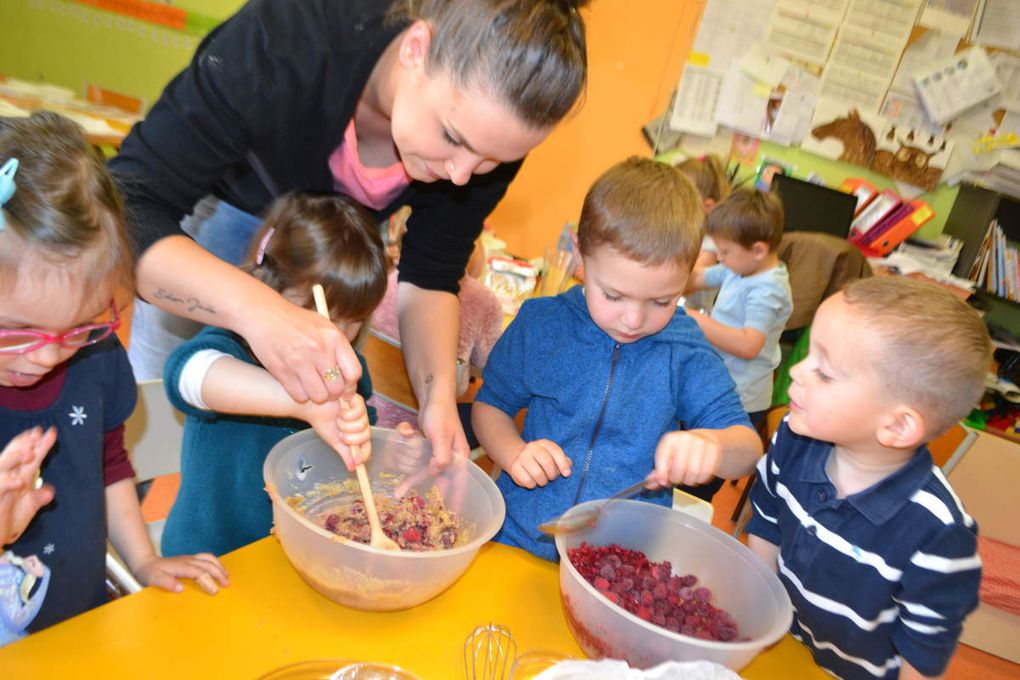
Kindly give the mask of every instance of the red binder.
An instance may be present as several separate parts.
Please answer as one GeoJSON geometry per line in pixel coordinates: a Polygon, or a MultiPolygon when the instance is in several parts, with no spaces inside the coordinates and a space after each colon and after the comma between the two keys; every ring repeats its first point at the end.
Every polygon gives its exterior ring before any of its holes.
{"type": "Polygon", "coordinates": [[[868,254],[883,256],[888,253],[934,216],[934,211],[926,202],[919,200],[902,201],[865,232],[855,237],[851,234],[851,239],[868,254]]]}

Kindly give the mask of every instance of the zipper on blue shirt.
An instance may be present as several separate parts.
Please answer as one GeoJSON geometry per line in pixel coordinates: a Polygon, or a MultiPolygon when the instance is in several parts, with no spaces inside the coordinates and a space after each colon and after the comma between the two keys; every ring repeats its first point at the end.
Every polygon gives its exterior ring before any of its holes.
{"type": "Polygon", "coordinates": [[[594,444],[600,432],[611,389],[613,383],[615,370],[618,360],[621,347],[621,343],[615,343],[611,359],[610,371],[598,417],[596,421],[586,454],[585,461],[581,473],[581,478],[572,505],[576,505],[579,501],[586,481],[593,455],[594,444]]]}

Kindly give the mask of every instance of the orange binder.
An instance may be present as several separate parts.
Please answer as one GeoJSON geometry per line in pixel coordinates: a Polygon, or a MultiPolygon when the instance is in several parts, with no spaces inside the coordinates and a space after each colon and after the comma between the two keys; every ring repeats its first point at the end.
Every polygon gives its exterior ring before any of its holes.
{"type": "Polygon", "coordinates": [[[852,194],[857,197],[857,203],[855,211],[855,218],[879,193],[878,189],[866,180],[859,178],[846,178],[837,188],[841,191],[852,194]]]}

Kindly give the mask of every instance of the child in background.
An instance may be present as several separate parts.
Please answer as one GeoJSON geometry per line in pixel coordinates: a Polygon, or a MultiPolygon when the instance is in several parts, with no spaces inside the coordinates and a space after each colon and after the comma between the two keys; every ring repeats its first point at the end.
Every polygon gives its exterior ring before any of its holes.
{"type": "Polygon", "coordinates": [[[130,285],[133,264],[126,234],[121,204],[105,166],[85,140],[80,126],[48,111],[26,118],[0,119],[0,198],[4,198],[0,219],[0,439],[6,440],[34,427],[55,428],[57,442],[42,468],[42,476],[57,489],[57,501],[42,507],[20,537],[8,547],[16,556],[36,555],[49,570],[48,590],[28,629],[34,632],[107,602],[105,579],[107,537],[141,583],[179,592],[184,589],[177,579],[211,575],[227,586],[226,572],[212,554],[160,559],[151,545],[141,513],[124,442],[124,422],[136,404],[136,384],[125,353],[113,332],[120,324],[114,292],[130,285]]]}
{"type": "MultiPolygon", "coordinates": [[[[732,192],[732,187],[726,172],[725,165],[716,154],[707,154],[697,158],[689,158],[675,166],[690,178],[701,195],[706,213],[710,213],[718,203],[727,197],[732,192]]],[[[694,268],[704,268],[718,263],[714,242],[711,237],[706,235],[702,242],[701,249],[694,268]]]]}
{"type": "Polygon", "coordinates": [[[955,649],[965,616],[977,606],[981,572],[974,524],[924,445],[965,416],[982,395],[992,352],[987,329],[975,311],[942,287],[900,277],[878,277],[856,281],[821,304],[813,322],[808,357],[791,369],[790,409],[767,455],[758,462],[758,481],[751,493],[754,515],[748,526],[749,546],[778,572],[791,597],[795,613],[791,632],[811,650],[817,664],[843,679],[942,677],[955,649]]]}
{"type": "MultiPolygon", "coordinates": [[[[219,555],[269,535],[272,524],[271,502],[264,491],[263,462],[270,449],[285,436],[311,425],[324,441],[336,449],[350,471],[370,455],[370,423],[375,421],[363,399],[371,396],[371,382],[363,360],[356,394],[320,404],[294,401],[280,383],[260,365],[239,334],[209,326],[173,352],[165,367],[165,388],[172,403],[186,415],[182,455],[181,486],[162,533],[162,551],[168,555],[186,553],[198,548],[219,555]],[[350,446],[361,445],[359,460],[353,457],[350,446]]],[[[242,268],[295,304],[315,310],[312,286],[322,283],[331,316],[352,343],[386,291],[388,266],[386,253],[378,225],[362,206],[342,196],[292,193],[279,198],[271,208],[242,268]]],[[[330,368],[323,377],[330,380],[330,368]]]]}
{"type": "Polygon", "coordinates": [[[506,521],[495,539],[555,561],[555,544],[536,529],[539,524],[555,518],[577,502],[605,497],[646,479],[649,501],[669,506],[672,483],[699,484],[718,474],[732,479],[750,473],[762,445],[749,425],[722,361],[684,311],[676,307],[699,249],[704,211],[694,184],[673,166],[635,157],[615,165],[597,179],[585,198],[574,246],[586,270],[586,283],[557,296],[528,299],[490,354],[473,410],[474,430],[487,454],[506,472],[496,481],[506,500],[506,521]],[[523,408],[528,408],[522,432],[516,430],[513,418],[523,408]]]}
{"type": "Polygon", "coordinates": [[[690,312],[710,343],[720,351],[735,383],[743,405],[756,428],[760,426],[771,403],[773,372],[781,360],[779,337],[792,311],[792,296],[787,269],[776,254],[783,232],[783,212],[781,202],[775,194],[740,188],[720,202],[706,220],[707,233],[714,239],[720,263],[707,269],[695,269],[688,283],[688,290],[720,288],[710,316],[696,311],[690,312]]]}

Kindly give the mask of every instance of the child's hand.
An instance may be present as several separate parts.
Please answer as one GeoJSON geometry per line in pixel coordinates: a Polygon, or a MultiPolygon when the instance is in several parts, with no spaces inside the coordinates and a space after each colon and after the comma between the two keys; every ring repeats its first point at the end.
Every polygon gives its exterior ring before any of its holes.
{"type": "Polygon", "coordinates": [[[699,429],[687,431],[675,431],[665,434],[660,440],[655,453],[655,469],[651,478],[662,487],[674,484],[693,485],[702,484],[710,480],[715,473],[722,456],[722,445],[713,430],[699,429]]]}
{"type": "Polygon", "coordinates": [[[36,490],[35,483],[43,460],[56,440],[56,429],[51,427],[44,433],[41,428],[37,427],[21,433],[12,439],[0,454],[0,546],[12,543],[18,538],[41,507],[52,501],[54,494],[53,488],[47,484],[36,490]]]}
{"type": "Polygon", "coordinates": [[[359,394],[319,404],[309,401],[297,405],[297,417],[309,423],[320,437],[338,453],[349,471],[353,471],[355,466],[366,461],[370,455],[370,432],[365,404],[359,394]],[[359,444],[359,456],[356,461],[351,451],[351,444],[359,444]]]}
{"type": "MultiPolygon", "coordinates": [[[[429,447],[420,445],[425,436],[409,422],[401,421],[394,429],[409,446],[394,447],[387,461],[387,465],[392,465],[396,470],[408,476],[405,482],[414,479],[420,481],[425,477],[416,477],[423,469],[428,472],[431,455],[429,447]]],[[[398,497],[403,494],[397,492],[398,497]]]]}
{"type": "Polygon", "coordinates": [[[188,555],[164,558],[154,554],[143,561],[133,569],[135,575],[143,585],[158,587],[171,592],[183,592],[183,585],[176,579],[185,578],[197,580],[207,574],[224,586],[229,586],[227,572],[217,558],[210,553],[200,553],[195,555],[188,555]]]}
{"type": "Polygon", "coordinates": [[[410,438],[421,434],[412,424],[406,421],[402,421],[397,424],[395,429],[403,438],[410,438]]]}
{"type": "Polygon", "coordinates": [[[368,411],[363,397],[358,394],[354,394],[342,400],[341,420],[339,424],[343,441],[349,448],[357,446],[358,450],[357,458],[352,453],[352,459],[355,464],[362,464],[368,461],[371,456],[371,428],[368,416],[368,411]]]}
{"type": "Polygon", "coordinates": [[[711,318],[701,309],[685,308],[685,313],[696,322],[704,334],[706,325],[706,319],[711,318]]]}
{"type": "Polygon", "coordinates": [[[514,459],[508,472],[515,483],[525,488],[531,489],[537,486],[544,486],[549,482],[561,476],[570,476],[572,461],[555,442],[547,439],[539,439],[527,443],[514,459]]]}

